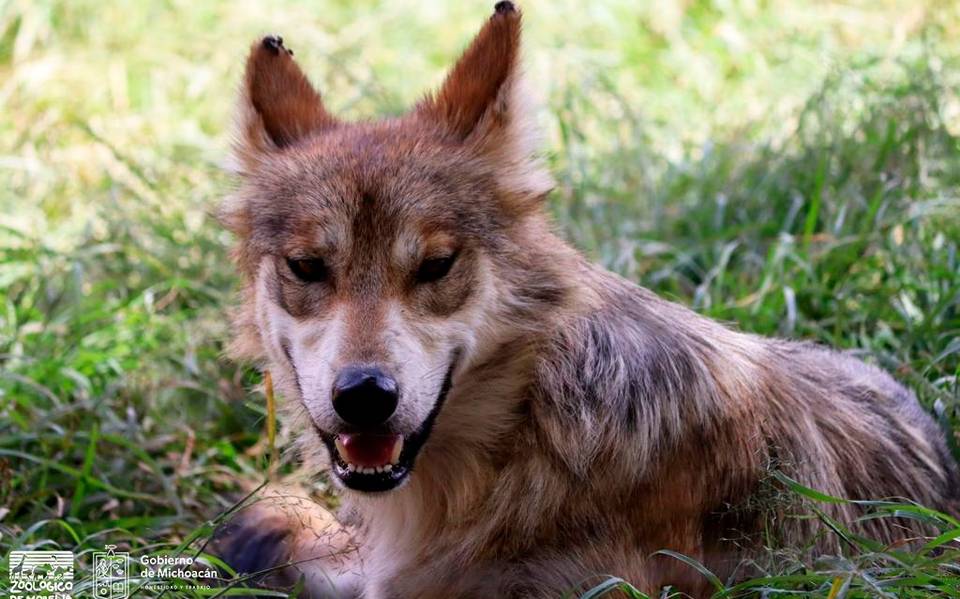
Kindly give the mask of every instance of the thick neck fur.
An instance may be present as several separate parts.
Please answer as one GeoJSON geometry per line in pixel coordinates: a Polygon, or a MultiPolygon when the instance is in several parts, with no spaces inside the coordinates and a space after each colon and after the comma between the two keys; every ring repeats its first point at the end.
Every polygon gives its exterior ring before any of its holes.
{"type": "MultiPolygon", "coordinates": [[[[528,281],[548,281],[562,290],[563,300],[547,309],[517,310],[518,296],[531,296],[530,290],[505,290],[500,303],[514,308],[487,325],[489,338],[454,379],[453,389],[407,485],[382,497],[348,495],[345,505],[362,520],[362,543],[369,555],[366,574],[376,579],[389,578],[408,561],[412,564],[444,556],[452,569],[470,561],[504,559],[529,549],[517,543],[559,535],[558,522],[577,527],[577,516],[561,516],[570,493],[592,493],[600,487],[611,501],[629,502],[631,491],[692,426],[708,430],[715,421],[722,396],[737,392],[735,381],[753,378],[735,354],[749,351],[750,339],[733,333],[682,308],[669,303],[587,262],[538,223],[526,232],[538,241],[519,245],[543,250],[542,261],[535,251],[523,257],[530,264],[521,272],[528,281]],[[729,342],[727,356],[704,340],[710,338],[729,342]]],[[[592,515],[596,524],[610,520],[600,513],[592,515]]]]}

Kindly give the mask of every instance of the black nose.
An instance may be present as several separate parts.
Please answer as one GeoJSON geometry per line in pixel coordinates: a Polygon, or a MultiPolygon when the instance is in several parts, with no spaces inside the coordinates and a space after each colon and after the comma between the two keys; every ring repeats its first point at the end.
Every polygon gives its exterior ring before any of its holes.
{"type": "Polygon", "coordinates": [[[392,416],[398,404],[398,386],[396,380],[376,367],[346,367],[337,375],[333,389],[333,406],[337,414],[347,423],[361,427],[368,427],[382,424],[392,416]]]}

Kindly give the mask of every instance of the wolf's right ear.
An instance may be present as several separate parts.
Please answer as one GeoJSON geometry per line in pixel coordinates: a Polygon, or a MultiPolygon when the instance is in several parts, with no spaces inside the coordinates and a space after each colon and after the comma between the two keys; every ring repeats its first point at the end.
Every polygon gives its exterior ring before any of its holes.
{"type": "Polygon", "coordinates": [[[252,46],[246,65],[237,119],[237,131],[234,147],[235,166],[245,170],[255,165],[263,154],[282,149],[293,144],[312,133],[336,125],[337,121],[325,110],[320,96],[293,59],[293,52],[284,46],[282,38],[278,36],[267,36],[252,46]]]}

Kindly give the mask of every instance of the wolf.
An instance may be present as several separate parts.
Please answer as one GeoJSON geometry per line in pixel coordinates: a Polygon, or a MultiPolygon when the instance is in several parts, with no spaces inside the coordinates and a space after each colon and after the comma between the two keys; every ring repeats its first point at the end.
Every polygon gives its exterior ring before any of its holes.
{"type": "MultiPolygon", "coordinates": [[[[695,596],[709,594],[709,582],[658,549],[694,557],[723,577],[736,577],[739,563],[772,542],[799,543],[815,537],[815,520],[796,517],[776,474],[837,497],[854,499],[903,498],[955,515],[960,511],[960,476],[941,431],[909,391],[881,370],[837,351],[809,343],[763,338],[734,330],[666,300],[586,260],[556,233],[543,205],[553,182],[538,155],[536,130],[521,72],[521,13],[511,2],[500,2],[439,87],[402,116],[350,124],[330,113],[280,37],[259,39],[250,51],[241,88],[233,162],[239,185],[221,207],[220,218],[237,239],[234,256],[243,281],[232,354],[269,369],[284,400],[283,415],[307,464],[317,464],[341,491],[338,517],[308,502],[283,503],[279,493],[240,515],[220,538],[224,556],[248,573],[292,562],[308,597],[361,596],[368,599],[466,597],[556,597],[606,575],[618,576],[651,594],[668,584],[695,596]]],[[[865,520],[858,526],[878,540],[893,543],[923,532],[885,517],[865,520]]],[[[840,503],[823,506],[825,514],[847,523],[862,515],[858,506],[840,503]]],[[[820,535],[820,550],[829,550],[833,535],[820,535]]]]}

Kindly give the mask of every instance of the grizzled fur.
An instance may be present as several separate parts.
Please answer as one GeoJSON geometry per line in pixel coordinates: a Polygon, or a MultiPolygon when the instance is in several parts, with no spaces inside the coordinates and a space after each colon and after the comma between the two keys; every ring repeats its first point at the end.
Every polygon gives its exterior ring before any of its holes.
{"type": "MultiPolygon", "coordinates": [[[[270,369],[286,401],[285,415],[309,464],[329,459],[317,433],[339,426],[330,406],[331,373],[344,364],[359,361],[389,366],[404,391],[394,419],[398,431],[413,429],[435,408],[449,369],[452,386],[407,483],[380,495],[344,490],[341,527],[316,505],[278,508],[273,500],[244,514],[223,551],[250,570],[293,558],[306,573],[309,593],[386,598],[557,596],[599,573],[623,577],[650,593],[669,583],[696,595],[708,591],[698,576],[653,552],[666,548],[692,556],[725,575],[770,538],[760,535],[772,521],[781,543],[801,542],[814,534],[814,522],[790,517],[792,505],[771,499],[773,469],[828,494],[856,499],[898,497],[957,514],[960,480],[941,433],[910,392],[882,371],[841,353],[811,344],[765,339],[731,330],[590,264],[554,234],[541,204],[552,182],[537,158],[520,73],[520,13],[502,1],[436,93],[402,117],[347,124],[329,114],[280,38],[267,38],[252,47],[242,88],[234,162],[241,185],[222,207],[223,222],[239,237],[235,257],[245,282],[233,353],[270,369]],[[411,276],[421,261],[439,252],[457,256],[450,273],[437,282],[418,284],[411,276]],[[306,284],[291,274],[287,258],[323,258],[330,279],[306,284]]],[[[889,542],[919,533],[907,523],[875,518],[862,523],[863,532],[889,542]]],[[[848,523],[860,514],[851,505],[830,505],[825,511],[848,523]]]]}

